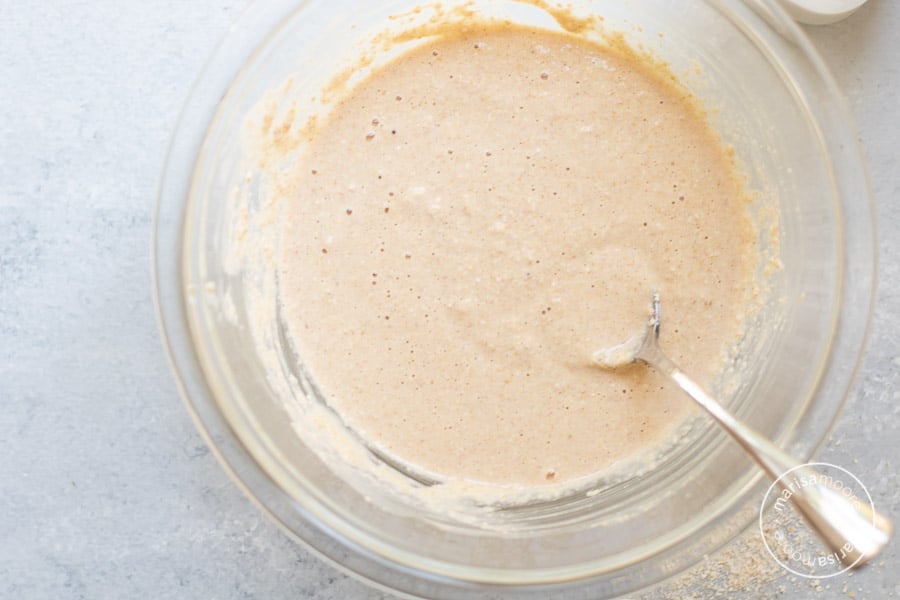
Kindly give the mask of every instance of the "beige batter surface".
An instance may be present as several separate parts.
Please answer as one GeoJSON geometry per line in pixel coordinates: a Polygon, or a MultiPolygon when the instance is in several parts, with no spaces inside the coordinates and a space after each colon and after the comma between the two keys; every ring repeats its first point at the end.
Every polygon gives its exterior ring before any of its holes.
{"type": "Polygon", "coordinates": [[[446,478],[528,486],[569,481],[654,452],[694,408],[679,392],[646,367],[607,372],[590,365],[593,351],[621,342],[644,327],[652,290],[660,291],[664,313],[663,346],[684,368],[710,385],[724,367],[727,351],[738,339],[754,286],[755,236],[732,161],[693,100],[657,65],[566,35],[509,26],[451,34],[410,51],[361,82],[316,129],[292,177],[283,227],[280,288],[284,319],[299,354],[330,405],[370,443],[413,467],[446,478]]]}

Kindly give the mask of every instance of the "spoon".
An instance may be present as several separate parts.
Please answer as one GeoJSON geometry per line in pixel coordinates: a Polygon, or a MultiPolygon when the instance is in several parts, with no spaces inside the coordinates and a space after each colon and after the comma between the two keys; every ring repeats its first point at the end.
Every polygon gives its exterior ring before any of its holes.
{"type": "Polygon", "coordinates": [[[759,433],[738,420],[688,376],[661,350],[658,344],[660,329],[660,301],[658,293],[653,293],[652,314],[645,332],[617,346],[595,352],[592,358],[596,364],[606,369],[614,369],[635,363],[645,363],[670,379],[699,404],[782,488],[791,491],[794,504],[821,539],[848,566],[859,567],[878,554],[890,539],[892,528],[890,520],[863,502],[853,503],[832,484],[832,479],[820,476],[816,470],[792,458],[759,433]],[[783,477],[789,470],[796,475],[795,479],[804,477],[816,483],[797,489],[789,489],[783,477]]]}

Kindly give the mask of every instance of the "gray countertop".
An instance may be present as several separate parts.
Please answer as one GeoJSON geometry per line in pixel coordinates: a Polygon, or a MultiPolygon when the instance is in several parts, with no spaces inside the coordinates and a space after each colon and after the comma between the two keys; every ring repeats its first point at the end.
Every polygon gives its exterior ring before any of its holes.
{"type": "MultiPolygon", "coordinates": [[[[178,395],[158,336],[151,294],[149,255],[152,210],[167,143],[187,91],[212,49],[250,0],[158,0],[154,2],[50,0],[0,4],[0,598],[302,598],[358,600],[384,597],[315,558],[262,516],[224,473],[197,433],[178,395]]],[[[808,30],[848,97],[870,162],[880,233],[879,291],[873,331],[861,375],[822,459],[847,467],[867,485],[878,507],[900,522],[900,248],[900,1],[874,0],[842,24],[808,30]]],[[[709,583],[710,573],[726,572],[734,554],[719,553],[680,579],[679,587],[669,583],[643,596],[826,598],[830,597],[883,598],[900,596],[900,564],[896,541],[874,565],[853,575],[832,578],[825,587],[771,568],[761,575],[709,583]]],[[[740,550],[769,560],[757,539],[740,550]]]]}

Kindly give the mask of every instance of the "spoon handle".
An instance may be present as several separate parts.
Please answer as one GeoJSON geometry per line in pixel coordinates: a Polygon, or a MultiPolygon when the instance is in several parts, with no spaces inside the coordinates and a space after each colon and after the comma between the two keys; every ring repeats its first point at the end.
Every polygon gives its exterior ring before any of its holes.
{"type": "Polygon", "coordinates": [[[637,357],[671,379],[709,413],[716,422],[784,489],[791,493],[790,499],[827,546],[847,565],[860,567],[880,552],[890,539],[892,526],[888,518],[871,508],[868,502],[847,498],[834,483],[832,478],[823,476],[814,469],[799,462],[784,452],[759,433],[738,420],[678,367],[658,346],[654,337],[650,343],[645,343],[637,357]],[[785,476],[792,473],[791,482],[801,481],[809,485],[791,487],[785,476]]]}

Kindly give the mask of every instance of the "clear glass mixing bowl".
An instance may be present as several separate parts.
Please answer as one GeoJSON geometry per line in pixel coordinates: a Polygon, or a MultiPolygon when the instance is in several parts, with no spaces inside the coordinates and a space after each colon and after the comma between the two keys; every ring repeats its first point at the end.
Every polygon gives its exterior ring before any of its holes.
{"type": "MultiPolygon", "coordinates": [[[[209,62],[188,99],[171,145],[160,187],[153,252],[156,299],[164,339],[186,402],[209,444],[246,493],[290,533],[344,569],[372,583],[409,595],[439,598],[474,598],[491,592],[504,597],[598,598],[632,591],[673,575],[730,540],[754,519],[765,487],[759,472],[724,435],[709,425],[657,468],[591,496],[582,494],[504,515],[514,525],[502,531],[459,522],[406,503],[383,489],[365,489],[329,466],[291,427],[278,381],[290,373],[272,373],[256,352],[248,314],[249,287],[270,276],[229,266],[224,241],[233,234],[234,193],[247,175],[240,148],[242,122],[264,93],[292,77],[298,93],[336,70],[360,42],[385,25],[388,16],[415,7],[415,0],[392,0],[376,3],[346,0],[275,0],[252,7],[231,30],[209,62]]],[[[713,112],[715,123],[747,174],[747,185],[775,206],[782,268],[771,276],[772,299],[758,317],[737,368],[742,382],[725,398],[738,415],[803,460],[822,445],[846,397],[863,350],[872,307],[875,264],[873,216],[866,171],[849,113],[829,74],[803,34],[771,0],[737,0],[613,2],[586,0],[573,2],[573,11],[602,13],[605,25],[666,60],[713,112]]],[[[475,6],[512,19],[554,25],[553,20],[513,1],[475,2],[475,6]]],[[[254,191],[246,210],[254,211],[254,191]]]]}

